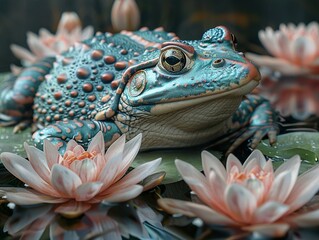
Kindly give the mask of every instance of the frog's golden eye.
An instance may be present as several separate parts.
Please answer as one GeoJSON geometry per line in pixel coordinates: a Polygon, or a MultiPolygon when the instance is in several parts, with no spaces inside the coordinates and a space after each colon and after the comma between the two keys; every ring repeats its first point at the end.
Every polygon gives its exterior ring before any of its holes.
{"type": "Polygon", "coordinates": [[[174,73],[178,73],[182,71],[185,67],[186,66],[187,58],[185,54],[184,54],[182,50],[175,48],[170,48],[163,51],[160,58],[160,63],[163,68],[169,72],[174,73]]]}

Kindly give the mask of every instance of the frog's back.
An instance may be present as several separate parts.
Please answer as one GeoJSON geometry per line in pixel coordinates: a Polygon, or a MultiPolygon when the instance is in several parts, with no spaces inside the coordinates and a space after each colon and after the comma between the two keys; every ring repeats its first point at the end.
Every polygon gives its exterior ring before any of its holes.
{"type": "Polygon", "coordinates": [[[81,120],[94,118],[97,113],[111,104],[114,98],[116,90],[123,73],[130,66],[148,60],[148,55],[144,53],[147,48],[155,49],[160,48],[161,43],[176,38],[175,34],[165,32],[161,29],[150,31],[146,29],[135,32],[130,32],[124,31],[119,34],[101,33],[97,33],[94,37],[83,42],[75,45],[65,52],[62,57],[58,57],[53,69],[46,79],[41,85],[36,95],[34,103],[34,121],[42,125],[46,125],[60,120],[73,119],[79,119],[81,120]]]}

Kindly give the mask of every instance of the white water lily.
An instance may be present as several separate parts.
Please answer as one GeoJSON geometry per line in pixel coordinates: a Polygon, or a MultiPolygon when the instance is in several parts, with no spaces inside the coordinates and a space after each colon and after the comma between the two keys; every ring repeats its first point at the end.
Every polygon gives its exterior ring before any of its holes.
{"type": "MultiPolygon", "coordinates": [[[[30,49],[30,51],[13,43],[10,47],[12,51],[16,57],[22,60],[22,63],[26,66],[36,62],[45,57],[54,56],[58,55],[65,51],[76,42],[79,42],[91,37],[93,34],[93,26],[88,26],[82,30],[80,18],[76,13],[72,12],[64,12],[61,17],[60,21],[58,25],[56,34],[52,34],[46,29],[42,28],[39,32],[39,36],[31,32],[27,32],[27,43],[30,49]]],[[[17,72],[16,67],[14,71],[17,72]]]]}

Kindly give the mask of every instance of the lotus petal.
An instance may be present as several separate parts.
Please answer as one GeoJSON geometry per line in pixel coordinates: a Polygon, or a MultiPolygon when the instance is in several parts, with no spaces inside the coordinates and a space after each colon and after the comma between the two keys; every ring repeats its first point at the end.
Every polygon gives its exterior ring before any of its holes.
{"type": "Polygon", "coordinates": [[[184,180],[194,192],[198,195],[201,200],[207,203],[211,203],[211,195],[209,186],[207,180],[202,173],[201,173],[194,167],[190,164],[182,161],[180,160],[175,160],[175,164],[179,172],[184,180]]]}
{"type": "Polygon", "coordinates": [[[252,172],[252,169],[255,169],[256,166],[258,166],[258,169],[263,169],[267,162],[264,156],[261,152],[260,150],[256,149],[250,154],[246,160],[243,165],[244,170],[247,174],[247,172],[252,172]]]}
{"type": "Polygon", "coordinates": [[[59,203],[67,201],[65,200],[67,199],[52,197],[33,190],[31,189],[21,188],[1,187],[0,190],[0,195],[3,195],[10,202],[12,202],[18,205],[30,205],[44,203],[59,203]]]}
{"type": "Polygon", "coordinates": [[[87,152],[93,152],[100,153],[104,154],[105,152],[105,146],[103,133],[100,130],[94,137],[90,143],[88,147],[87,152]]]}
{"type": "Polygon", "coordinates": [[[257,201],[255,196],[248,190],[244,187],[238,184],[234,183],[232,184],[227,186],[227,187],[225,191],[225,201],[227,204],[228,210],[228,214],[234,219],[239,222],[248,223],[251,221],[251,218],[257,206],[257,201]]]}
{"type": "Polygon", "coordinates": [[[1,159],[3,164],[9,172],[26,184],[39,192],[53,196],[58,196],[58,193],[46,182],[37,174],[31,165],[30,162],[23,158],[17,155],[10,153],[2,153],[0,156],[1,159]]]}
{"type": "Polygon", "coordinates": [[[316,209],[302,214],[298,214],[294,216],[292,216],[291,221],[293,224],[298,226],[299,227],[311,227],[318,226],[319,224],[319,209],[316,209]]]}
{"type": "Polygon", "coordinates": [[[44,140],[44,144],[43,149],[44,147],[44,152],[47,163],[48,166],[51,171],[53,165],[59,163],[59,160],[61,157],[57,149],[57,147],[52,144],[49,140],[45,139],[44,140]]]}
{"type": "Polygon", "coordinates": [[[286,214],[289,209],[289,206],[282,204],[278,202],[271,201],[267,201],[269,202],[266,202],[255,210],[254,216],[254,220],[253,221],[257,223],[271,223],[276,221],[280,218],[285,214],[286,214]]]}
{"type": "Polygon", "coordinates": [[[199,217],[205,222],[209,224],[226,225],[235,226],[239,224],[237,223],[230,218],[226,216],[215,211],[207,206],[200,204],[184,201],[172,199],[159,199],[158,204],[169,213],[178,213],[191,217],[199,217]]]}
{"type": "Polygon", "coordinates": [[[83,183],[95,181],[97,177],[97,167],[95,163],[95,162],[90,159],[85,159],[83,160],[77,160],[73,161],[70,165],[70,169],[74,171],[80,178],[82,182],[83,183]]]}
{"type": "Polygon", "coordinates": [[[138,196],[143,190],[143,186],[139,185],[130,185],[130,186],[118,189],[102,197],[104,198],[104,199],[102,203],[119,202],[123,202],[134,198],[138,196]]]}
{"type": "Polygon", "coordinates": [[[75,193],[75,197],[76,201],[87,201],[93,198],[99,193],[101,188],[103,185],[103,183],[99,182],[88,182],[81,185],[76,189],[75,193]]]}
{"type": "Polygon", "coordinates": [[[207,151],[203,151],[201,155],[202,160],[202,164],[205,175],[205,176],[209,176],[209,172],[213,169],[218,174],[226,181],[227,174],[224,166],[218,158],[217,158],[212,154],[207,151]]]}
{"type": "Polygon", "coordinates": [[[56,164],[52,167],[51,176],[51,181],[52,185],[63,197],[67,197],[71,198],[74,197],[75,191],[82,183],[80,177],[71,170],[61,165],[56,164]]]}
{"type": "Polygon", "coordinates": [[[114,181],[118,181],[127,171],[131,164],[135,158],[140,148],[142,140],[142,134],[138,134],[138,135],[126,143],[123,152],[123,159],[120,163],[118,168],[119,174],[118,172],[117,176],[114,181]]]}
{"type": "Polygon", "coordinates": [[[273,237],[277,238],[285,236],[289,229],[289,224],[281,223],[276,223],[272,224],[266,224],[254,225],[242,228],[244,229],[244,230],[256,233],[262,237],[273,237]]]}
{"type": "Polygon", "coordinates": [[[292,190],[290,195],[285,202],[285,204],[291,205],[290,212],[292,212],[296,210],[305,204],[317,193],[319,189],[319,185],[317,184],[319,180],[319,165],[316,165],[316,166],[305,172],[301,175],[299,176],[293,189],[292,190]]]}
{"type": "Polygon", "coordinates": [[[49,167],[48,167],[46,158],[44,153],[38,149],[25,143],[24,142],[24,147],[27,153],[28,158],[30,163],[33,168],[41,178],[45,181],[50,184],[50,172],[49,167]]]}
{"type": "Polygon", "coordinates": [[[32,62],[36,61],[36,58],[31,52],[26,49],[15,44],[11,44],[13,45],[10,45],[10,48],[13,53],[17,58],[24,59],[27,61],[32,62]]]}
{"type": "Polygon", "coordinates": [[[64,204],[58,205],[60,206],[55,209],[55,212],[60,214],[68,218],[73,218],[77,217],[81,215],[85,212],[89,210],[92,206],[91,204],[84,202],[75,201],[69,200],[71,201],[65,202],[64,204]]]}
{"type": "Polygon", "coordinates": [[[229,176],[232,174],[230,173],[234,171],[238,172],[242,172],[243,171],[243,167],[241,163],[238,159],[238,158],[233,155],[234,154],[229,154],[228,159],[227,157],[226,167],[227,175],[229,176]]]}
{"type": "Polygon", "coordinates": [[[113,192],[113,191],[117,191],[122,188],[126,188],[130,185],[134,185],[141,182],[147,176],[153,173],[160,164],[161,162],[161,158],[154,160],[143,164],[134,169],[121,179],[112,186],[106,190],[103,194],[107,194],[113,192]]]}

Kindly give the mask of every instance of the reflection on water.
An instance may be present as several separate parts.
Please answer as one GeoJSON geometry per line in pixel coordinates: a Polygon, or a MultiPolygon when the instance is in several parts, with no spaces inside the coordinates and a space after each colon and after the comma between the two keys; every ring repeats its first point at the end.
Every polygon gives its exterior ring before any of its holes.
{"type": "Polygon", "coordinates": [[[2,230],[11,236],[6,239],[16,238],[29,239],[181,239],[166,231],[163,227],[161,222],[164,217],[147,205],[140,197],[127,203],[112,205],[106,205],[100,204],[94,205],[91,209],[81,216],[74,219],[69,219],[54,212],[60,206],[57,204],[44,204],[26,207],[16,206],[13,210],[12,216],[7,217],[2,230]]]}
{"type": "Polygon", "coordinates": [[[0,234],[0,239],[30,239],[34,240],[39,239],[129,239],[183,239],[166,232],[161,223],[164,217],[151,208],[141,199],[136,199],[124,204],[109,205],[97,204],[81,216],[73,219],[66,218],[54,212],[59,206],[59,204],[44,204],[24,207],[16,206],[10,215],[10,209],[5,207],[5,203],[1,205],[1,224],[6,235],[0,234]],[[4,211],[8,214],[7,216],[4,211]]]}

